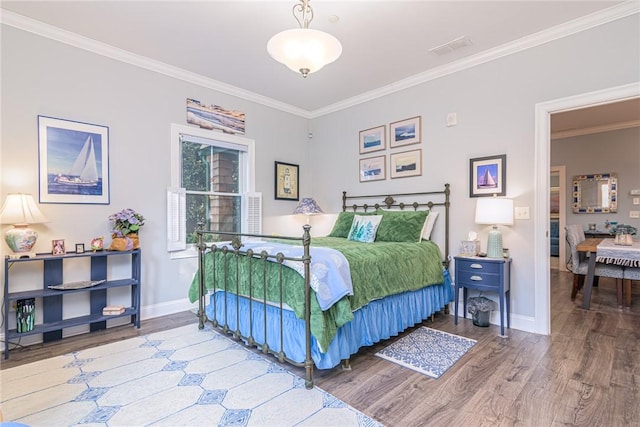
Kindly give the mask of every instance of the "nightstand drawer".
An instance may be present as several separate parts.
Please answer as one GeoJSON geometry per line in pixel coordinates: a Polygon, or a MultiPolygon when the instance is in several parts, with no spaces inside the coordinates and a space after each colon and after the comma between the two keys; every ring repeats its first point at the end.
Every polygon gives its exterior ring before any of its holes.
{"type": "Polygon", "coordinates": [[[461,284],[473,286],[473,285],[482,286],[489,286],[498,288],[500,283],[500,275],[496,273],[488,273],[481,270],[477,271],[462,270],[458,270],[455,279],[457,284],[461,284]]]}
{"type": "Polygon", "coordinates": [[[492,274],[499,274],[503,266],[503,262],[490,262],[482,261],[475,259],[464,259],[457,257],[456,260],[456,268],[461,271],[474,272],[481,274],[485,273],[492,274]]]}

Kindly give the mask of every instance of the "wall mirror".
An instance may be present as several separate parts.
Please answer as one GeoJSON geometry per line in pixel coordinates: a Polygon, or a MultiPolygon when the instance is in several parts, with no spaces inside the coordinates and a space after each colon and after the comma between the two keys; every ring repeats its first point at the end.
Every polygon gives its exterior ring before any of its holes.
{"type": "Polygon", "coordinates": [[[617,212],[617,176],[614,172],[613,173],[599,174],[573,176],[572,188],[573,196],[572,204],[574,213],[604,213],[617,212]]]}

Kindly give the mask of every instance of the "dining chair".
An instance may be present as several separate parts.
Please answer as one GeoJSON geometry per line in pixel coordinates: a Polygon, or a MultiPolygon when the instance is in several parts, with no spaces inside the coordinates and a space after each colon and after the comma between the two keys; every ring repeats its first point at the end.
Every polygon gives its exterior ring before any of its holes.
{"type": "Polygon", "coordinates": [[[623,275],[624,291],[625,306],[630,308],[631,302],[631,293],[632,281],[640,281],[640,267],[625,267],[623,275]]]}
{"type": "MultiPolygon", "coordinates": [[[[573,273],[573,283],[571,295],[571,301],[575,300],[578,291],[583,287],[585,278],[588,270],[588,254],[584,252],[579,252],[577,249],[578,244],[586,239],[582,225],[576,224],[565,226],[566,234],[566,239],[571,251],[570,258],[567,264],[567,268],[573,273]]],[[[594,282],[596,277],[607,277],[616,279],[616,283],[619,303],[620,303],[622,290],[623,268],[619,266],[597,263],[595,269],[594,282]]]]}

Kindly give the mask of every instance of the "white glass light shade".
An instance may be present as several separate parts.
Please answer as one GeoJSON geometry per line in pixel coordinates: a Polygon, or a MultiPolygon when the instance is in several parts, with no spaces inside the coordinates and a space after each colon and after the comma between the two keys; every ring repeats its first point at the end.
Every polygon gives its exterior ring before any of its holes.
{"type": "Polygon", "coordinates": [[[327,33],[321,31],[305,28],[301,28],[283,31],[273,36],[269,41],[267,45],[268,53],[277,61],[282,63],[295,72],[301,72],[305,78],[309,73],[316,72],[326,65],[338,59],[342,52],[342,47],[338,39],[327,33]]]}
{"type": "Polygon", "coordinates": [[[503,248],[501,232],[497,229],[497,225],[512,225],[514,220],[513,200],[505,198],[489,197],[478,199],[476,205],[475,223],[480,224],[492,224],[493,226],[489,233],[487,243],[487,256],[491,258],[503,258],[503,248]]]}
{"type": "Polygon", "coordinates": [[[9,194],[0,212],[0,219],[2,224],[14,224],[14,228],[8,230],[5,235],[5,240],[14,253],[25,253],[30,252],[37,239],[37,232],[28,228],[27,224],[42,223],[48,221],[38,208],[33,198],[30,194],[9,194]]]}

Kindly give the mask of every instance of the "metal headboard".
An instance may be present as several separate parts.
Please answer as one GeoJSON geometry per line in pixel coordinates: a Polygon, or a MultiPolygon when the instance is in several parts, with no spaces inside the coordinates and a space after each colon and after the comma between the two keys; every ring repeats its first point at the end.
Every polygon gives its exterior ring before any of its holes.
{"type": "Polygon", "coordinates": [[[446,183],[443,190],[426,192],[404,193],[381,195],[347,196],[347,192],[343,190],[342,201],[342,211],[346,211],[350,209],[356,212],[361,209],[366,213],[369,209],[388,208],[396,207],[402,210],[412,208],[417,211],[420,207],[426,207],[431,210],[435,206],[440,206],[444,207],[445,236],[444,249],[444,258],[443,263],[446,269],[449,264],[449,228],[450,188],[450,184],[446,183]],[[424,202],[415,201],[407,203],[398,200],[398,198],[406,198],[410,197],[419,198],[424,198],[424,196],[435,196],[436,201],[431,200],[424,202]],[[371,204],[365,203],[360,204],[356,203],[348,205],[347,200],[356,200],[373,199],[376,198],[383,202],[371,204]]]}

